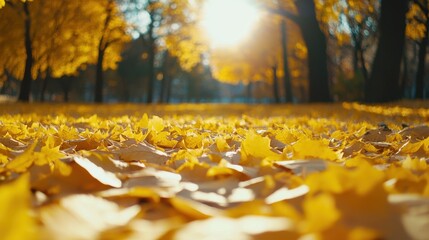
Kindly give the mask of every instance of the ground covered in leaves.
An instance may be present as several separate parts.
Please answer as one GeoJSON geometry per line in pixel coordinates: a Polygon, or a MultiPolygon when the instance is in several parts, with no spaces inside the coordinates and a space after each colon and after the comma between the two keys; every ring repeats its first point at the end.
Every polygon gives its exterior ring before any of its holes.
{"type": "Polygon", "coordinates": [[[277,106],[215,105],[91,105],[0,104],[0,234],[2,239],[280,239],[427,239],[429,235],[429,110],[424,102],[401,102],[396,104],[370,106],[351,103],[328,105],[281,105],[277,106]]]}

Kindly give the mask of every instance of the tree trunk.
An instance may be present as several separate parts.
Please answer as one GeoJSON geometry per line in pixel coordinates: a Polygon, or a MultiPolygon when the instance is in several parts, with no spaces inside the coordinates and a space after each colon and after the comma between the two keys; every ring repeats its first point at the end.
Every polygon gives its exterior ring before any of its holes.
{"type": "MultiPolygon", "coordinates": [[[[419,44],[418,61],[417,71],[416,76],[416,81],[415,79],[416,85],[416,91],[415,98],[418,99],[424,99],[425,85],[424,83],[425,73],[426,58],[428,41],[428,33],[426,32],[425,36],[419,44]]],[[[427,30],[429,25],[428,25],[427,23],[427,29],[426,27],[427,30]]]]}
{"type": "Polygon", "coordinates": [[[98,53],[98,57],[96,67],[96,78],[94,90],[94,94],[95,98],[94,101],[97,103],[102,103],[103,101],[103,71],[104,51],[102,48],[99,48],[98,53]]]}
{"type": "Polygon", "coordinates": [[[278,89],[278,82],[277,69],[277,65],[275,65],[272,67],[273,81],[273,85],[272,83],[273,90],[272,88],[273,92],[274,102],[278,104],[279,102],[280,104],[280,99],[278,89]]]}
{"type": "Polygon", "coordinates": [[[170,93],[171,77],[166,73],[164,73],[163,79],[161,84],[161,88],[160,103],[168,103],[170,98],[170,93]]]}
{"type": "Polygon", "coordinates": [[[42,85],[40,93],[40,101],[43,102],[45,101],[45,95],[49,80],[50,80],[51,76],[51,72],[50,68],[48,68],[46,74],[45,78],[42,79],[42,85]]]}
{"type": "Polygon", "coordinates": [[[360,71],[359,64],[359,52],[358,48],[355,42],[355,46],[353,48],[353,72],[355,72],[360,71]]]}
{"type": "Polygon", "coordinates": [[[327,45],[326,38],[320,27],[316,16],[314,0],[301,0],[295,2],[299,16],[298,23],[300,27],[304,41],[306,45],[308,52],[309,83],[309,102],[331,102],[332,100],[330,95],[328,71],[327,52],[327,45]]]}
{"type": "Polygon", "coordinates": [[[167,98],[169,83],[168,83],[170,78],[169,74],[170,62],[170,56],[168,51],[165,51],[163,55],[163,65],[162,67],[163,77],[161,81],[161,87],[160,92],[159,103],[165,103],[167,98]]]}
{"type": "Polygon", "coordinates": [[[163,77],[161,81],[161,86],[159,100],[158,102],[161,103],[165,103],[166,90],[167,80],[167,76],[164,71],[163,77]]]}
{"type": "Polygon", "coordinates": [[[368,71],[366,65],[366,63],[364,55],[364,50],[361,48],[360,47],[359,54],[360,66],[364,79],[365,82],[368,81],[369,77],[368,71]]]}
{"type": "Polygon", "coordinates": [[[18,101],[28,102],[30,101],[30,97],[32,81],[32,73],[33,59],[32,51],[31,28],[31,18],[29,8],[29,4],[27,1],[23,3],[23,7],[25,15],[25,45],[26,57],[24,75],[23,80],[20,87],[20,91],[18,99],[18,101]]]}
{"type": "Polygon", "coordinates": [[[148,62],[149,66],[148,71],[148,75],[147,92],[147,96],[146,103],[150,103],[149,104],[153,102],[154,80],[155,81],[155,49],[154,42],[149,49],[148,62]]]}
{"type": "MultiPolygon", "coordinates": [[[[291,84],[291,78],[288,63],[287,41],[287,36],[286,21],[284,18],[281,23],[281,31],[282,39],[281,37],[282,51],[283,68],[284,74],[284,82],[285,98],[285,102],[289,103],[293,101],[292,91],[291,84]]],[[[277,78],[277,68],[276,66],[275,73],[275,78],[277,78]]],[[[276,103],[279,103],[279,99],[278,101],[277,98],[275,99],[276,103]]],[[[278,96],[278,90],[275,90],[275,91],[278,96]]]]}
{"type": "Polygon", "coordinates": [[[165,95],[165,103],[170,103],[171,94],[171,90],[172,80],[170,76],[168,76],[166,80],[167,80],[166,84],[165,95]]]}
{"type": "Polygon", "coordinates": [[[355,44],[353,48],[353,59],[352,57],[353,63],[353,69],[354,73],[355,73],[360,70],[359,67],[359,52],[358,47],[356,42],[355,40],[355,44]]]}
{"type": "MultiPolygon", "coordinates": [[[[154,80],[155,82],[155,59],[156,49],[155,40],[156,42],[155,35],[155,14],[157,13],[151,12],[150,15],[150,22],[149,24],[147,33],[149,38],[148,43],[149,44],[148,51],[148,77],[147,88],[146,103],[150,104],[151,103],[153,102],[154,80]]],[[[153,4],[153,2],[150,3],[153,4]]]]}
{"type": "Polygon", "coordinates": [[[368,102],[385,102],[401,99],[400,88],[400,69],[405,39],[406,13],[408,9],[408,0],[382,0],[381,3],[379,25],[379,33],[380,35],[376,54],[373,62],[372,73],[369,80],[365,85],[365,100],[368,102]]]}
{"type": "Polygon", "coordinates": [[[404,53],[402,57],[402,73],[400,87],[400,91],[402,95],[404,98],[407,97],[407,93],[406,89],[409,82],[408,75],[409,69],[409,65],[407,56],[406,52],[407,52],[406,46],[404,46],[404,53]]]}

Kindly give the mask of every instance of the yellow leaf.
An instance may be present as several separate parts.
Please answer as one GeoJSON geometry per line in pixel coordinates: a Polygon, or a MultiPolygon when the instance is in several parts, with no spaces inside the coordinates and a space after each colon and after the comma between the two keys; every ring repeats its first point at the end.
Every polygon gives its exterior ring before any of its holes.
{"type": "Polygon", "coordinates": [[[423,159],[416,158],[412,158],[408,155],[406,159],[402,162],[402,166],[406,169],[417,171],[425,171],[428,167],[426,160],[422,158],[423,159]]]}
{"type": "Polygon", "coordinates": [[[230,148],[230,147],[224,138],[220,137],[219,137],[215,139],[216,146],[219,152],[225,152],[229,150],[230,148]]]}
{"type": "Polygon", "coordinates": [[[201,203],[192,200],[179,197],[176,197],[169,199],[169,201],[174,208],[183,214],[191,218],[192,219],[205,219],[210,217],[219,216],[221,215],[221,211],[217,209],[201,203]]]}
{"type": "Polygon", "coordinates": [[[359,227],[358,228],[352,229],[349,234],[348,239],[351,240],[373,239],[382,239],[382,237],[379,232],[378,232],[373,229],[371,229],[359,227]]]}
{"type": "Polygon", "coordinates": [[[0,164],[7,164],[9,161],[7,156],[0,153],[0,164]]]}
{"type": "Polygon", "coordinates": [[[303,207],[305,219],[304,232],[320,232],[326,230],[334,225],[341,218],[341,214],[338,210],[335,205],[335,199],[331,195],[327,194],[321,194],[314,197],[307,198],[304,202],[303,207]]]}
{"type": "Polygon", "coordinates": [[[184,141],[186,148],[194,149],[196,148],[200,148],[202,146],[203,136],[201,135],[187,135],[186,137],[185,135],[184,141]]]}
{"type": "Polygon", "coordinates": [[[52,172],[56,170],[61,174],[65,176],[69,175],[71,172],[71,167],[60,160],[65,157],[65,154],[60,151],[60,145],[56,146],[55,138],[53,136],[49,136],[45,141],[45,145],[41,148],[40,152],[34,152],[33,155],[33,160],[35,164],[41,166],[47,164],[52,172]]]}
{"type": "Polygon", "coordinates": [[[424,141],[419,141],[415,143],[408,142],[401,147],[400,151],[401,153],[410,154],[417,152],[423,145],[424,141]]]}
{"type": "Polygon", "coordinates": [[[36,224],[30,213],[30,197],[29,175],[23,175],[18,179],[10,183],[4,184],[0,186],[0,234],[2,239],[9,240],[37,239],[36,224]]]}
{"type": "Polygon", "coordinates": [[[149,131],[154,131],[156,133],[163,131],[165,127],[163,119],[157,116],[155,116],[151,118],[148,123],[148,127],[149,131]]]}
{"type": "Polygon", "coordinates": [[[58,135],[61,139],[66,140],[72,140],[79,139],[79,133],[77,129],[73,127],[70,127],[66,125],[62,124],[62,126],[61,124],[58,131],[58,135]]]}
{"type": "Polygon", "coordinates": [[[27,148],[24,152],[11,161],[6,165],[6,169],[19,173],[25,172],[32,165],[34,161],[33,154],[34,156],[34,150],[37,144],[36,140],[32,145],[27,148]]]}
{"type": "Polygon", "coordinates": [[[137,123],[136,121],[136,127],[141,128],[148,128],[149,124],[149,119],[147,114],[145,113],[142,117],[137,123]]]}
{"type": "Polygon", "coordinates": [[[241,157],[242,163],[250,162],[254,157],[256,161],[257,160],[261,160],[269,158],[270,159],[274,159],[281,160],[281,155],[271,151],[270,140],[268,137],[263,137],[252,131],[251,131],[246,134],[245,138],[241,144],[241,157]]]}
{"type": "Polygon", "coordinates": [[[72,171],[72,167],[69,165],[65,163],[58,159],[56,159],[54,165],[55,163],[55,170],[57,170],[60,175],[64,176],[68,176],[70,175],[72,171]]]}
{"type": "Polygon", "coordinates": [[[148,187],[138,186],[137,187],[125,188],[114,189],[110,189],[97,193],[97,196],[105,198],[124,197],[137,197],[143,199],[149,199],[153,202],[157,203],[160,201],[160,197],[156,190],[148,187]]]}
{"type": "Polygon", "coordinates": [[[177,145],[178,141],[170,138],[170,132],[166,131],[162,131],[157,133],[151,132],[149,135],[149,141],[153,143],[155,145],[160,147],[173,148],[177,145]]]}
{"type": "Polygon", "coordinates": [[[319,192],[317,191],[334,193],[338,194],[347,191],[352,191],[359,195],[365,195],[376,189],[381,188],[384,178],[383,172],[377,170],[368,163],[362,162],[359,166],[354,169],[344,169],[343,167],[335,165],[330,165],[326,171],[312,174],[307,177],[306,182],[312,192],[319,192]]]}
{"type": "Polygon", "coordinates": [[[232,175],[235,171],[232,169],[228,168],[225,166],[214,166],[209,169],[206,174],[207,174],[207,177],[211,177],[224,176],[232,175]]]}
{"type": "Polygon", "coordinates": [[[330,148],[320,140],[314,140],[306,138],[303,138],[299,140],[293,145],[294,157],[295,158],[300,159],[313,158],[324,159],[333,161],[338,159],[339,157],[337,153],[330,148]]]}
{"type": "Polygon", "coordinates": [[[351,158],[346,160],[345,162],[345,166],[348,167],[357,167],[362,164],[364,163],[368,163],[371,159],[361,154],[357,154],[357,155],[351,158]]]}

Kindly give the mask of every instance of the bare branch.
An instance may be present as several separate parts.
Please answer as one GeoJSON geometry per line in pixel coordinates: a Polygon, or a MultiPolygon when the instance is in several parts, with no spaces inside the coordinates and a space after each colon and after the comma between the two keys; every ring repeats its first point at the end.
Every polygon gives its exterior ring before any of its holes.
{"type": "Polygon", "coordinates": [[[285,17],[298,24],[300,21],[300,20],[299,16],[287,10],[278,8],[278,9],[267,7],[264,8],[269,12],[272,13],[285,17]]]}

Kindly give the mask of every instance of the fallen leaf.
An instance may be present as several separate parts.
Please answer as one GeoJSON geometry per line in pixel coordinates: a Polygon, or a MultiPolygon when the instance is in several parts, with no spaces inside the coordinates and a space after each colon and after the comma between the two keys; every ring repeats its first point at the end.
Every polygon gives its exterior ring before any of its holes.
{"type": "Polygon", "coordinates": [[[9,240],[33,239],[37,238],[39,234],[35,219],[33,218],[30,206],[30,194],[29,178],[28,174],[24,174],[14,181],[0,185],[0,228],[1,238],[9,240]]]}
{"type": "Polygon", "coordinates": [[[328,165],[328,162],[324,160],[320,160],[314,159],[316,160],[298,160],[278,161],[273,164],[278,167],[287,169],[291,171],[295,174],[297,175],[301,175],[305,176],[310,173],[317,172],[325,171],[328,165]]]}
{"type": "Polygon", "coordinates": [[[101,167],[102,166],[97,165],[89,159],[78,155],[74,155],[76,156],[73,156],[73,160],[80,166],[84,169],[92,176],[103,184],[118,188],[122,186],[122,181],[118,178],[114,172],[107,171],[101,167]]]}
{"type": "Polygon", "coordinates": [[[266,200],[265,200],[267,204],[272,204],[278,202],[284,201],[285,200],[289,200],[304,196],[309,192],[309,188],[305,185],[302,185],[296,188],[290,189],[289,189],[285,187],[279,189],[266,198],[266,200]]]}
{"type": "Polygon", "coordinates": [[[168,159],[169,159],[169,155],[165,152],[158,149],[153,146],[151,146],[147,143],[140,143],[140,144],[132,146],[127,148],[123,148],[119,150],[114,152],[115,153],[119,155],[119,159],[123,161],[140,161],[157,164],[161,165],[165,164],[168,159]]]}
{"type": "Polygon", "coordinates": [[[292,146],[293,148],[294,154],[294,158],[299,159],[313,158],[318,159],[323,159],[335,161],[339,158],[339,155],[321,141],[309,139],[307,138],[302,138],[304,139],[300,139],[292,146]]]}
{"type": "Polygon", "coordinates": [[[39,210],[39,214],[41,221],[47,232],[45,237],[52,239],[96,239],[101,232],[116,227],[123,226],[132,220],[140,211],[140,206],[133,206],[128,208],[122,209],[116,204],[101,198],[89,195],[77,194],[61,199],[58,204],[54,203],[43,207],[39,210]]]}

